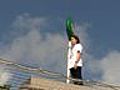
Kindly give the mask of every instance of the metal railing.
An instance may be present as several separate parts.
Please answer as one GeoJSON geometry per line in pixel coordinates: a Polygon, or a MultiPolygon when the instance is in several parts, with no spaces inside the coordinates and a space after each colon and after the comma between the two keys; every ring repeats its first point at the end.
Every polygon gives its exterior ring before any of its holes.
{"type": "Polygon", "coordinates": [[[40,77],[42,76],[51,77],[49,76],[56,78],[54,79],[59,79],[59,78],[64,80],[64,82],[67,78],[68,79],[71,81],[79,81],[77,82],[81,81],[85,84],[84,85],[92,87],[94,86],[98,86],[103,87],[110,88],[114,90],[120,90],[120,86],[109,84],[102,81],[88,80],[81,80],[70,78],[69,78],[65,75],[61,73],[51,71],[42,69],[40,68],[34,68],[27,65],[28,66],[24,65],[15,63],[16,62],[6,60],[2,58],[0,58],[0,65],[5,65],[6,67],[5,66],[4,71],[9,72],[11,73],[9,75],[13,77],[14,78],[12,78],[7,82],[9,86],[10,84],[11,88],[10,90],[18,90],[19,86],[23,84],[25,81],[30,79],[31,75],[40,76],[40,77]]]}

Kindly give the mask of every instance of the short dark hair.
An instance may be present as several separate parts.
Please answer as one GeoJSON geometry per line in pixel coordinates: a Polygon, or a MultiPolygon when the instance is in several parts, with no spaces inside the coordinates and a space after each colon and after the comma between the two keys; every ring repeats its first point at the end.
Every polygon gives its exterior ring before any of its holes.
{"type": "Polygon", "coordinates": [[[76,35],[74,35],[70,36],[74,38],[78,41],[76,42],[77,44],[80,43],[80,40],[78,36],[76,35]]]}

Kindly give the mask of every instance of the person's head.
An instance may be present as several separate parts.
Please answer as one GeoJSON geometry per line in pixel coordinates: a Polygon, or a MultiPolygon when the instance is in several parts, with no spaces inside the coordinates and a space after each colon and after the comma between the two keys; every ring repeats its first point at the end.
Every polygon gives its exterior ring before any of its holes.
{"type": "Polygon", "coordinates": [[[80,43],[79,37],[75,35],[72,35],[71,37],[71,41],[72,45],[74,45],[80,43]]]}

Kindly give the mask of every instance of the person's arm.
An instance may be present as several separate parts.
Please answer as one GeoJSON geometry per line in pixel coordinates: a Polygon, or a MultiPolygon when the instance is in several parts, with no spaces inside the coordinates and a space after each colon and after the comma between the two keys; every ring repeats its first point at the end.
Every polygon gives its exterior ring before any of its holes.
{"type": "Polygon", "coordinates": [[[75,70],[77,68],[77,64],[79,61],[81,57],[80,51],[77,51],[75,64],[74,66],[75,70]]]}
{"type": "Polygon", "coordinates": [[[81,57],[80,51],[77,51],[76,59],[75,63],[77,64],[79,61],[81,57]]]}

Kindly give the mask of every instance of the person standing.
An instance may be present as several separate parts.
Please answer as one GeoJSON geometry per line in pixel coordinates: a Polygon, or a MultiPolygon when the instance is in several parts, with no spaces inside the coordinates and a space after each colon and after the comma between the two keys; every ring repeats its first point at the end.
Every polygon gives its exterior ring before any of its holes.
{"type": "Polygon", "coordinates": [[[69,46],[68,59],[69,57],[68,62],[68,67],[70,71],[70,75],[73,79],[77,79],[81,80],[81,82],[75,81],[74,80],[74,84],[76,84],[83,85],[82,78],[82,73],[83,61],[81,57],[82,53],[83,47],[81,44],[79,39],[78,36],[74,35],[73,34],[69,43],[70,45],[69,46]]]}

